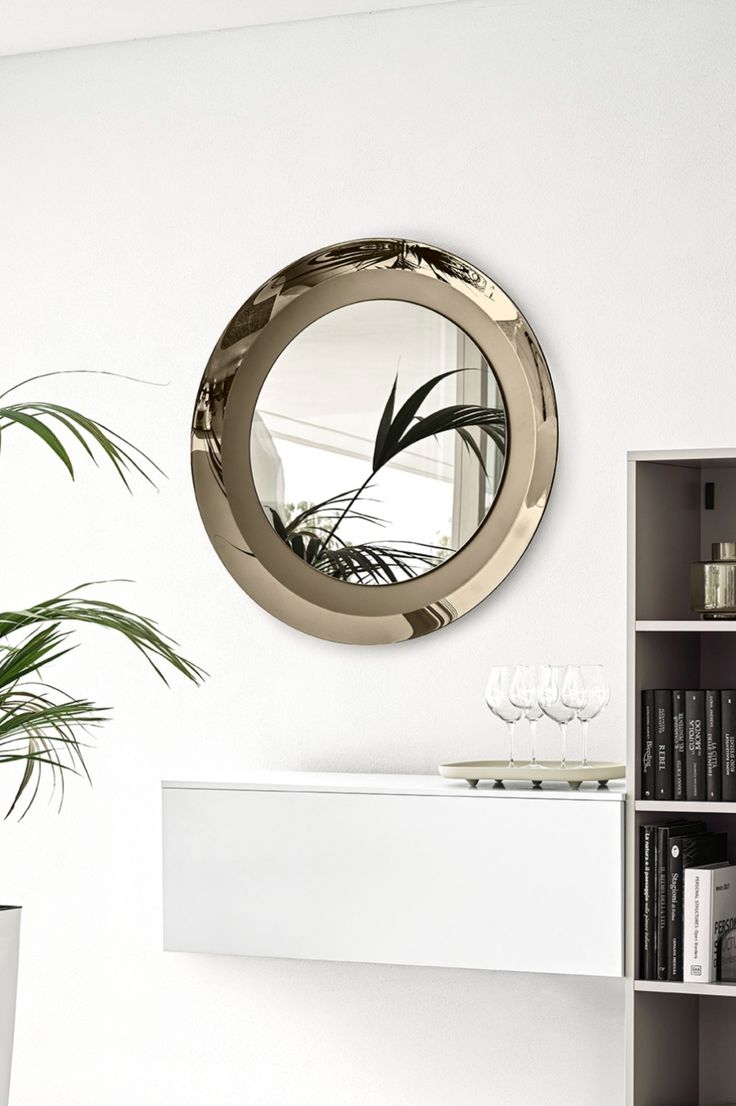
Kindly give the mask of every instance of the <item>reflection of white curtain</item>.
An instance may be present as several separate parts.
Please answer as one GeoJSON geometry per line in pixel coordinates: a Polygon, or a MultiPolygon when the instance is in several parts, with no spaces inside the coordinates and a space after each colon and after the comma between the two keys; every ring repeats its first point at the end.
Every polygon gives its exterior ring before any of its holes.
{"type": "Polygon", "coordinates": [[[274,508],[282,519],[284,518],[284,482],[283,465],[272,436],[257,410],[254,416],[251,438],[251,462],[255,486],[262,504],[274,508]]]}

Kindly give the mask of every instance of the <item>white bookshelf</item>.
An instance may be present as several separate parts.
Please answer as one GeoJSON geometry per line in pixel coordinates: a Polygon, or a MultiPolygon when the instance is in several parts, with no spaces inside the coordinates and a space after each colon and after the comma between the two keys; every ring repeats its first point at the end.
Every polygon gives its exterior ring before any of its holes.
{"type": "Polygon", "coordinates": [[[711,543],[736,535],[736,449],[629,453],[628,584],[628,737],[626,927],[627,1050],[626,1106],[717,1106],[736,1101],[736,1064],[733,1059],[736,1025],[736,985],[653,982],[639,979],[639,828],[643,823],[677,817],[702,817],[710,829],[729,832],[729,860],[736,863],[736,803],[644,801],[640,795],[640,692],[646,687],[736,687],[736,622],[702,621],[689,610],[689,575],[691,561],[709,558],[711,543]],[[715,483],[715,509],[704,509],[704,483],[715,483]]]}

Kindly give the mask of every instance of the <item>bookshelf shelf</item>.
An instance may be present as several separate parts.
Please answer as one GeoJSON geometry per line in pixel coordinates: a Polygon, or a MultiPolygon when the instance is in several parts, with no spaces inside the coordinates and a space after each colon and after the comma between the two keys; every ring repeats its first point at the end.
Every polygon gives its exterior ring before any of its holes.
{"type": "Polygon", "coordinates": [[[635,800],[635,808],[637,812],[649,812],[665,814],[670,813],[681,815],[691,815],[697,813],[703,813],[715,815],[720,814],[736,814],[736,802],[707,802],[683,801],[635,800]]]}
{"type": "Polygon", "coordinates": [[[702,820],[711,833],[728,833],[730,863],[736,863],[736,802],[675,802],[640,799],[640,697],[644,688],[736,688],[736,625],[736,621],[698,619],[689,608],[691,562],[709,558],[712,542],[729,540],[736,532],[736,449],[636,452],[628,454],[628,498],[627,732],[626,993],[626,1106],[719,1106],[736,1101],[736,1064],[733,1057],[736,1038],[736,1002],[723,1001],[736,997],[736,984],[664,982],[637,979],[640,955],[640,827],[646,823],[693,818],[702,820]]]}
{"type": "Polygon", "coordinates": [[[730,997],[736,997],[736,983],[702,983],[664,982],[638,980],[634,982],[634,990],[638,992],[653,992],[663,994],[730,997]]]}
{"type": "Polygon", "coordinates": [[[658,620],[637,620],[635,626],[636,632],[665,633],[736,633],[736,621],[719,620],[703,621],[692,619],[658,620]]]}

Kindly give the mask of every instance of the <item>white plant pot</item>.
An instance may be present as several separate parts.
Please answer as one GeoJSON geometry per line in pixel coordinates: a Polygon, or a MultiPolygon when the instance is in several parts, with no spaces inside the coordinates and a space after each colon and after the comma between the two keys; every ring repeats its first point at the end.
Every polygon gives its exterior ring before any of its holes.
{"type": "Polygon", "coordinates": [[[21,907],[0,906],[0,1106],[8,1106],[15,1016],[21,907]]]}

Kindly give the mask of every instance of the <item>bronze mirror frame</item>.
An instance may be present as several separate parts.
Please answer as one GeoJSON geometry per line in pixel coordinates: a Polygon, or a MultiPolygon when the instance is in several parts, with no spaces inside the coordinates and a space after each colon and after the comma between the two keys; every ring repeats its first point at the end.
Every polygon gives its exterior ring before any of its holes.
{"type": "Polygon", "coordinates": [[[231,320],[209,359],[196,400],[191,441],[193,478],[198,506],[209,538],[230,574],[264,609],[298,630],[324,639],[351,644],[376,644],[408,640],[446,626],[485,599],[515,566],[533,538],[546,507],[555,472],[558,440],[557,410],[551,377],[542,351],[524,316],[497,284],[467,262],[439,248],[402,238],[354,240],[319,250],[286,267],[254,293],[231,320]],[[466,333],[482,351],[498,382],[507,416],[507,444],[502,482],[487,516],[467,543],[441,565],[413,579],[377,587],[345,582],[322,574],[299,558],[281,539],[267,519],[255,489],[250,460],[251,426],[261,386],[282,351],[304,328],[331,311],[358,302],[384,299],[407,301],[440,313],[466,333]]]}

